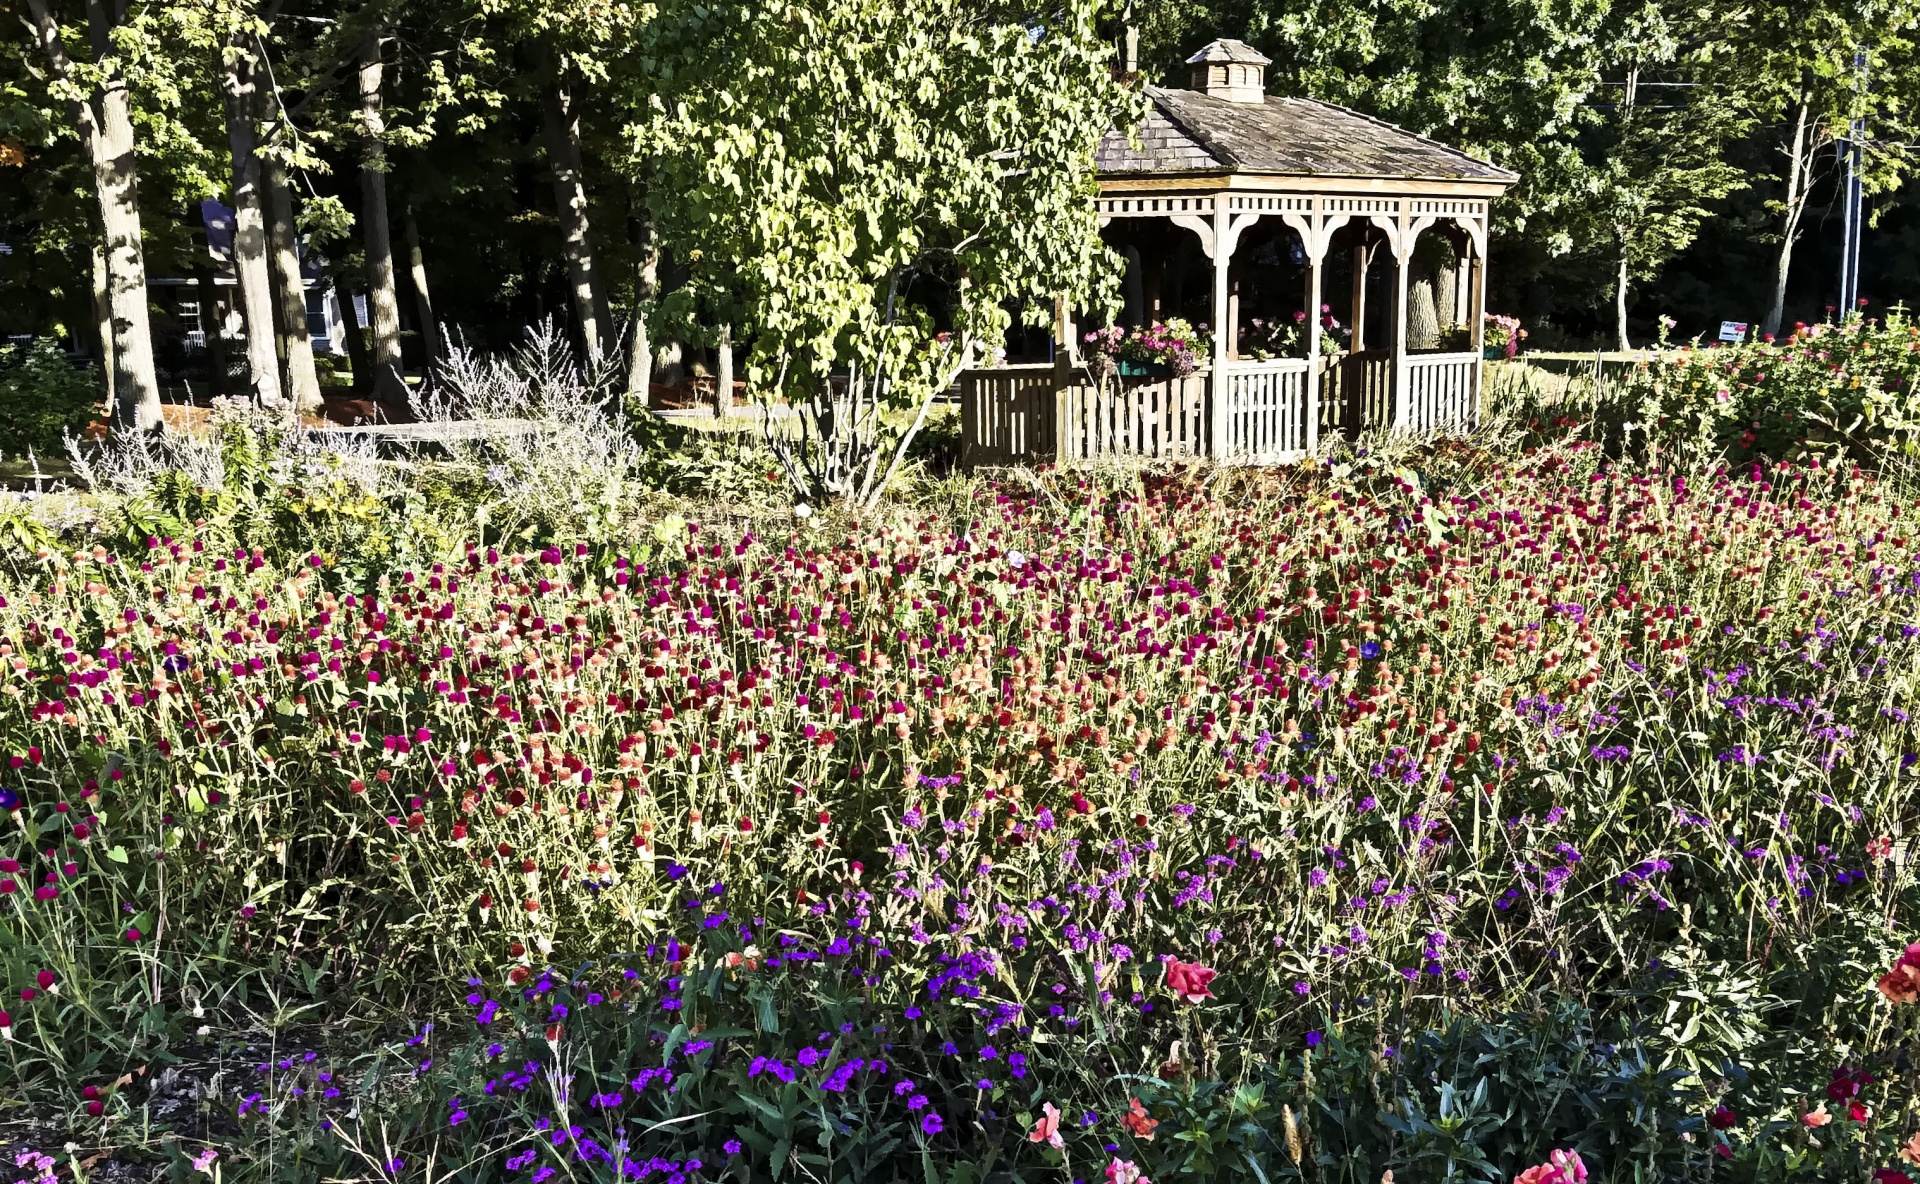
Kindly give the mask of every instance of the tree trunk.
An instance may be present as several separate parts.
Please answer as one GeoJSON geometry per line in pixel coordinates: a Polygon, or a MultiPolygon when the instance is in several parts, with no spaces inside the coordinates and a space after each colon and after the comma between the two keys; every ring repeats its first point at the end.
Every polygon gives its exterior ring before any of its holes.
{"type": "Polygon", "coordinates": [[[650,214],[631,219],[632,238],[636,249],[633,310],[630,319],[629,366],[627,389],[628,397],[639,399],[642,407],[649,406],[653,363],[653,350],[648,325],[648,318],[656,297],[659,255],[650,214]]]}
{"type": "Polygon", "coordinates": [[[1409,298],[1409,321],[1407,345],[1409,349],[1435,349],[1439,344],[1441,326],[1435,293],[1436,285],[1431,276],[1423,275],[1411,287],[1409,298]]]}
{"type": "Polygon", "coordinates": [[[1628,315],[1629,261],[1625,242],[1620,240],[1615,287],[1615,307],[1617,331],[1617,348],[1624,353],[1632,350],[1629,338],[1628,315]]]}
{"type": "Polygon", "coordinates": [[[306,315],[306,292],[297,249],[291,193],[284,167],[278,159],[269,157],[262,159],[262,180],[267,199],[274,278],[276,282],[278,326],[283,344],[282,353],[285,362],[284,389],[293,406],[295,424],[300,414],[317,411],[324,405],[320,391],[306,315]]]}
{"type": "Polygon", "coordinates": [[[355,302],[355,295],[345,283],[345,276],[337,269],[332,272],[333,284],[340,306],[346,346],[353,377],[352,389],[357,393],[370,393],[374,388],[374,364],[367,342],[359,310],[355,302]]]}
{"type": "Polygon", "coordinates": [[[724,418],[731,413],[732,405],[734,374],[734,364],[730,324],[722,324],[719,328],[715,345],[716,367],[715,419],[724,418]]]}
{"type": "Polygon", "coordinates": [[[407,248],[411,280],[416,300],[416,312],[420,323],[427,378],[431,380],[433,368],[441,354],[437,321],[432,304],[416,220],[409,203],[404,218],[404,235],[407,248]]]}
{"type": "Polygon", "coordinates": [[[1810,186],[1810,113],[1808,104],[1803,102],[1797,109],[1794,131],[1788,151],[1789,167],[1783,201],[1781,243],[1775,260],[1772,302],[1761,327],[1763,335],[1778,335],[1782,321],[1792,253],[1798,237],[1810,186]]]}
{"type": "MultiPolygon", "coordinates": [[[[68,99],[69,115],[90,156],[100,208],[111,320],[113,388],[116,398],[116,419],[120,424],[143,430],[161,424],[162,416],[149,327],[142,235],[138,203],[135,142],[126,80],[117,66],[105,71],[98,88],[98,113],[76,79],[47,0],[27,0],[34,33],[50,64],[52,76],[79,97],[68,99]]],[[[89,0],[87,11],[91,46],[97,64],[112,57],[112,20],[103,0],[89,0]]]]}
{"type": "Polygon", "coordinates": [[[111,299],[111,282],[105,249],[98,244],[92,248],[92,273],[93,305],[99,353],[102,368],[106,404],[110,409],[116,406],[115,389],[113,322],[111,299]]]}
{"type": "Polygon", "coordinates": [[[409,400],[402,369],[399,317],[388,214],[382,85],[383,67],[381,44],[378,35],[370,35],[362,45],[358,75],[362,131],[361,148],[362,227],[366,269],[370,361],[375,372],[371,375],[375,397],[403,405],[409,400]]]}
{"type": "Polygon", "coordinates": [[[232,252],[246,334],[252,396],[258,402],[277,402],[281,395],[280,368],[260,180],[260,160],[257,154],[255,68],[241,46],[230,44],[226,48],[225,96],[232,171],[232,199],[235,215],[232,252]]]}
{"type": "Polygon", "coordinates": [[[211,270],[206,266],[203,255],[196,263],[195,273],[200,312],[199,319],[208,359],[210,393],[215,397],[224,397],[227,393],[227,362],[223,332],[224,313],[211,270]]]}
{"type": "Polygon", "coordinates": [[[562,232],[562,252],[567,266],[570,296],[585,351],[590,359],[597,359],[610,342],[605,340],[609,326],[605,300],[594,265],[579,139],[578,115],[556,70],[556,76],[548,85],[544,99],[547,154],[553,180],[557,212],[562,232]]]}

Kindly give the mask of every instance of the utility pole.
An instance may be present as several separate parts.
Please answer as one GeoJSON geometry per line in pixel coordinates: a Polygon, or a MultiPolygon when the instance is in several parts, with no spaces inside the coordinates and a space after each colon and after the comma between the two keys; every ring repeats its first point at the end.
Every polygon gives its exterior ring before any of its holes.
{"type": "MultiPolygon", "coordinates": [[[[1846,173],[1843,200],[1843,234],[1840,285],[1840,311],[1842,319],[1856,314],[1858,305],[1859,268],[1862,231],[1862,182],[1864,134],[1864,119],[1857,117],[1851,121],[1847,139],[1841,147],[1846,159],[1846,173]]],[[[1865,77],[1865,56],[1857,49],[1854,59],[1857,83],[1864,89],[1865,77]]]]}

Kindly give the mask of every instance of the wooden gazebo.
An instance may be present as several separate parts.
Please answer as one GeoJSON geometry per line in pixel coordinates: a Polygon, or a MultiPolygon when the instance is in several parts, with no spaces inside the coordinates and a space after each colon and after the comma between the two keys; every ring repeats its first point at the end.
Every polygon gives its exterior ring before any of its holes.
{"type": "Polygon", "coordinates": [[[1068,309],[1057,311],[1051,361],[973,370],[962,378],[963,460],[970,464],[1128,456],[1205,456],[1244,462],[1285,462],[1317,447],[1321,433],[1388,427],[1409,433],[1470,426],[1478,417],[1489,204],[1517,180],[1515,174],[1428,139],[1334,104],[1265,94],[1265,58],[1243,42],[1219,39],[1191,58],[1192,89],[1147,88],[1152,107],[1134,141],[1115,131],[1100,144],[1098,213],[1108,242],[1128,257],[1126,323],[1144,324],[1195,308],[1213,329],[1211,355],[1189,376],[1090,377],[1068,309]],[[1298,326],[1287,357],[1247,348],[1243,304],[1255,300],[1298,305],[1276,319],[1298,326]]]}

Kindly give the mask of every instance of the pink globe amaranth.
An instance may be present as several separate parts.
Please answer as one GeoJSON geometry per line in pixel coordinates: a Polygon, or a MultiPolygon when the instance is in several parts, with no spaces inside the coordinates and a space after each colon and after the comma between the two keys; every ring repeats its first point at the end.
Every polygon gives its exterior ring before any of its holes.
{"type": "Polygon", "coordinates": [[[36,973],[35,980],[38,986],[43,989],[49,989],[57,982],[57,977],[52,971],[43,969],[36,973]]]}

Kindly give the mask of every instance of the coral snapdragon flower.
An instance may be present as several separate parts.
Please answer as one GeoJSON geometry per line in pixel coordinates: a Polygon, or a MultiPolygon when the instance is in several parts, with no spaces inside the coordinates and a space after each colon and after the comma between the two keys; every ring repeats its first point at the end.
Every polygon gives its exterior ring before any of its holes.
{"type": "Polygon", "coordinates": [[[1206,998],[1214,997],[1209,985],[1216,975],[1216,970],[1194,963],[1187,963],[1171,957],[1166,964],[1166,982],[1169,989],[1184,1002],[1195,1004],[1206,998]]]}
{"type": "Polygon", "coordinates": [[[1064,1141],[1059,1132],[1061,1114],[1055,1105],[1050,1102],[1043,1105],[1043,1116],[1035,1122],[1028,1139],[1035,1143],[1044,1143],[1056,1149],[1064,1149],[1064,1141]]]}
{"type": "Polygon", "coordinates": [[[1896,1005],[1920,1001],[1920,941],[1908,946],[1887,974],[1883,975],[1876,985],[1879,990],[1891,1003],[1896,1005]]]}
{"type": "Polygon", "coordinates": [[[1143,1141],[1153,1141],[1158,1121],[1150,1116],[1138,1098],[1130,1098],[1130,1109],[1121,1116],[1122,1124],[1134,1137],[1143,1141]]]}
{"type": "Polygon", "coordinates": [[[1588,1173],[1577,1152],[1557,1149],[1551,1152],[1550,1161],[1527,1169],[1514,1178],[1513,1184],[1586,1184],[1588,1173]]]}

